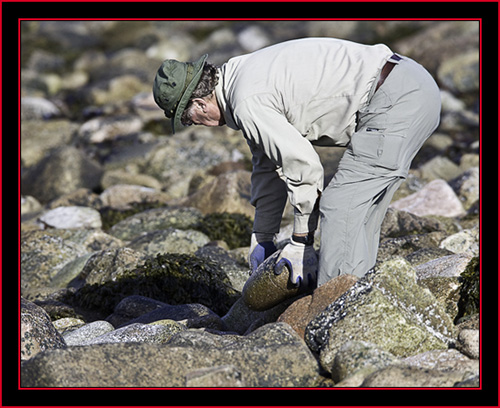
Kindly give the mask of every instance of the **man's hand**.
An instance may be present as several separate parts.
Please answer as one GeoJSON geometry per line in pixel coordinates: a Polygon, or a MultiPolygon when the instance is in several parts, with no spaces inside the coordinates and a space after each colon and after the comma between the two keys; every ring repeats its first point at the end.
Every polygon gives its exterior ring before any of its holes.
{"type": "Polygon", "coordinates": [[[302,243],[294,241],[292,236],[291,242],[284,247],[277,261],[275,268],[275,273],[280,274],[284,265],[290,269],[290,280],[293,285],[301,285],[305,287],[314,287],[316,284],[318,265],[318,259],[312,243],[302,243]]]}
{"type": "Polygon", "coordinates": [[[277,249],[272,240],[274,234],[270,234],[269,236],[265,236],[263,233],[262,236],[258,236],[253,232],[251,239],[251,244],[248,256],[249,265],[251,269],[252,273],[256,270],[261,263],[271,255],[276,252],[277,249]]]}

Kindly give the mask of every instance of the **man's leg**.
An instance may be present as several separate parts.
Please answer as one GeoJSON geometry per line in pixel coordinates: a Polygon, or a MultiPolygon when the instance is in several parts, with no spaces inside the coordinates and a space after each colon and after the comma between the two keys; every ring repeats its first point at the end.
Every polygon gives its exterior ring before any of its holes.
{"type": "Polygon", "coordinates": [[[339,165],[337,173],[322,194],[320,205],[321,218],[321,241],[318,280],[320,286],[339,274],[353,274],[361,277],[375,264],[379,243],[380,227],[393,195],[406,176],[412,160],[424,142],[438,125],[440,110],[440,98],[438,88],[428,73],[420,66],[413,61],[405,59],[394,68],[382,87],[375,93],[368,106],[360,112],[358,127],[339,165]]]}

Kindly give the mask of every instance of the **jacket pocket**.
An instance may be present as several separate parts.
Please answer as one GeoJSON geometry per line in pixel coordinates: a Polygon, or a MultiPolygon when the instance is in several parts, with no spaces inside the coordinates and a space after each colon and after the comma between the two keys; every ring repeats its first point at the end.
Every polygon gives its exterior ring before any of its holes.
{"type": "Polygon", "coordinates": [[[355,160],[371,165],[384,168],[391,170],[397,170],[400,168],[401,152],[405,139],[404,135],[389,133],[382,129],[366,128],[362,131],[356,132],[351,139],[352,152],[355,160]]]}

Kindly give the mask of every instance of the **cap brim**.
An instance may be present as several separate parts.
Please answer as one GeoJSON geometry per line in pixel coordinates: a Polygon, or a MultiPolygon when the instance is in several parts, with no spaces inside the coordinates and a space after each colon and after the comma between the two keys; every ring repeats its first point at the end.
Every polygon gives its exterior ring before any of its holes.
{"type": "Polygon", "coordinates": [[[177,130],[179,131],[185,128],[182,124],[181,117],[192,94],[194,90],[198,84],[200,78],[203,71],[203,67],[205,62],[208,57],[208,54],[205,54],[198,60],[194,63],[194,73],[193,77],[191,81],[186,88],[185,92],[182,95],[178,104],[174,115],[171,120],[172,130],[174,134],[177,130]]]}

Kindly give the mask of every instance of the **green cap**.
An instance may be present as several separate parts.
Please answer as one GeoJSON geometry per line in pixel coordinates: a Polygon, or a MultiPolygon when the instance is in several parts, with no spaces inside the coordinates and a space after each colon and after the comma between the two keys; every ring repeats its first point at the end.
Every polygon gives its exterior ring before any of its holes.
{"type": "Polygon", "coordinates": [[[200,59],[195,62],[184,63],[171,59],[164,61],[158,70],[154,81],[153,90],[154,99],[158,106],[163,109],[166,117],[172,119],[172,128],[173,132],[183,128],[180,118],[192,94],[198,83],[202,73],[204,64],[209,54],[205,54],[200,59]]]}

